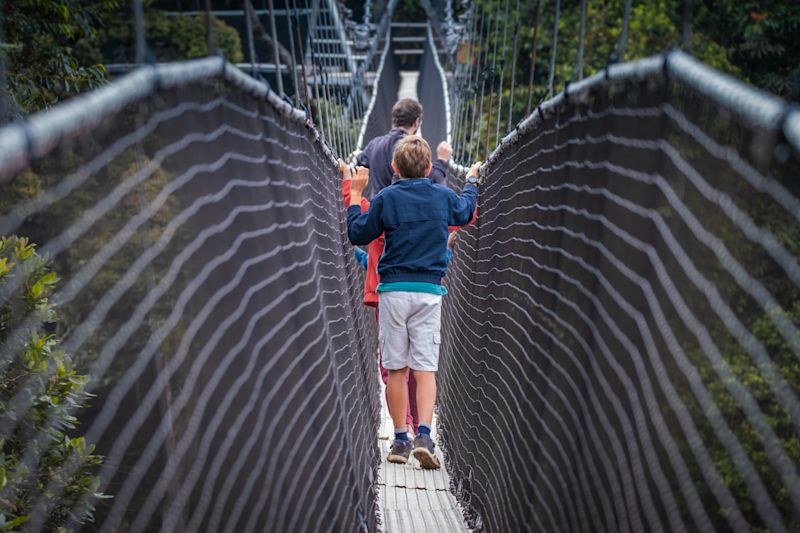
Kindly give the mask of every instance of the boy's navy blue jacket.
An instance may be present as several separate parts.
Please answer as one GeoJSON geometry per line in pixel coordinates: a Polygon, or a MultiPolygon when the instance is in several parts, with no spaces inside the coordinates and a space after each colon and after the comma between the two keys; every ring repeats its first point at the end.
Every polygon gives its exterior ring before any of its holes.
{"type": "Polygon", "coordinates": [[[468,223],[476,206],[478,191],[474,185],[466,185],[460,197],[449,188],[436,184],[427,178],[402,179],[385,188],[374,198],[368,211],[362,214],[360,205],[350,206],[347,211],[348,237],[353,245],[366,245],[385,231],[385,248],[378,264],[378,271],[382,283],[405,282],[422,282],[440,284],[447,271],[447,250],[448,226],[462,226],[468,223]]]}
{"type": "MultiPolygon", "coordinates": [[[[372,139],[357,157],[357,164],[370,169],[370,192],[364,190],[364,197],[373,198],[382,190],[392,184],[394,173],[391,164],[396,144],[408,134],[401,128],[394,127],[387,134],[372,139]]],[[[432,169],[428,177],[435,183],[446,185],[447,162],[437,159],[432,162],[432,169]]]]}

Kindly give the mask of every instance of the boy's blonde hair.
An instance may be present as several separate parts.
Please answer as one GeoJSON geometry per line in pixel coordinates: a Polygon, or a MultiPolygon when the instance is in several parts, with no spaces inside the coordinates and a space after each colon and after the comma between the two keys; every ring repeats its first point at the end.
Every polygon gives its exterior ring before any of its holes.
{"type": "Polygon", "coordinates": [[[416,135],[409,135],[400,140],[397,144],[394,152],[392,161],[395,165],[400,176],[404,178],[414,178],[425,177],[431,164],[431,150],[429,144],[423,138],[416,135]]]}

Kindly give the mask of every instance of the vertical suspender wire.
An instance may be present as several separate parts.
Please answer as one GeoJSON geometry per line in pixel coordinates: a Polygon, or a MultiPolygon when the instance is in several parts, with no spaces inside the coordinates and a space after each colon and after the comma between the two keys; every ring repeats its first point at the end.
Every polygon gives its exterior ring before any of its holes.
{"type": "MultiPolygon", "coordinates": [[[[486,101],[486,82],[489,81],[489,40],[492,35],[492,23],[495,17],[492,13],[492,1],[488,0],[489,6],[487,10],[489,15],[489,22],[486,26],[486,43],[481,46],[481,56],[483,60],[483,66],[480,78],[481,82],[481,95],[478,108],[478,144],[475,150],[475,158],[481,157],[481,125],[483,122],[483,106],[486,101]]],[[[487,123],[486,128],[490,127],[487,123]]]]}
{"type": "Polygon", "coordinates": [[[473,26],[470,35],[470,58],[468,76],[466,89],[467,91],[466,95],[465,112],[463,124],[463,135],[464,137],[462,145],[464,148],[463,160],[471,160],[473,155],[472,146],[473,139],[472,128],[474,124],[477,102],[477,85],[480,72],[480,51],[481,39],[483,28],[483,19],[486,12],[482,9],[481,17],[476,16],[478,8],[476,4],[473,16],[473,26]],[[475,39],[476,34],[478,38],[476,43],[475,39]]]}
{"type": "MultiPolygon", "coordinates": [[[[278,93],[281,97],[285,94],[283,83],[283,71],[279,56],[279,48],[280,44],[278,40],[275,21],[274,8],[273,0],[268,0],[268,4],[271,35],[273,43],[273,60],[276,70],[276,78],[278,93]]],[[[249,3],[249,0],[245,0],[249,3]]]]}
{"type": "MultiPolygon", "coordinates": [[[[487,58],[485,52],[488,48],[489,37],[492,18],[490,5],[489,12],[489,24],[486,25],[486,42],[483,41],[483,31],[480,35],[481,41],[481,48],[479,54],[479,61],[480,65],[478,71],[478,78],[480,85],[480,97],[478,102],[474,109],[478,114],[473,113],[471,129],[474,134],[476,121],[478,125],[477,139],[474,154],[471,153],[470,160],[480,155],[481,136],[480,133],[480,122],[483,118],[483,108],[485,93],[485,86],[486,78],[485,74],[487,58]]],[[[486,17],[485,3],[483,13],[482,19],[486,17]]]]}
{"type": "MultiPolygon", "coordinates": [[[[325,30],[319,28],[325,25],[322,12],[321,6],[317,13],[314,37],[314,45],[312,48],[312,54],[316,49],[316,55],[318,59],[316,62],[319,70],[324,107],[324,113],[328,132],[329,142],[335,153],[340,154],[337,131],[333,124],[332,113],[330,108],[331,102],[328,72],[330,68],[329,62],[330,62],[329,52],[326,41],[328,37],[325,30]]],[[[327,0],[320,0],[324,3],[327,0]]]]}
{"type": "Polygon", "coordinates": [[[558,28],[560,16],[560,0],[556,0],[552,42],[551,51],[550,69],[548,83],[548,98],[553,95],[553,89],[554,81],[558,39],[558,28]]]}
{"type": "MultiPolygon", "coordinates": [[[[314,82],[314,96],[317,107],[317,120],[323,142],[325,142],[327,125],[325,119],[325,111],[321,101],[319,88],[320,80],[320,74],[318,71],[318,66],[315,53],[315,34],[316,20],[318,9],[312,7],[309,17],[308,25],[309,29],[308,37],[309,57],[310,57],[312,74],[314,82]]],[[[311,0],[318,3],[319,0],[311,0]]]]}
{"type": "MultiPolygon", "coordinates": [[[[478,85],[481,73],[481,61],[483,38],[482,40],[485,15],[485,4],[481,3],[481,15],[477,20],[478,31],[477,36],[477,43],[474,56],[474,76],[472,75],[473,71],[470,71],[470,102],[471,111],[468,115],[465,122],[465,136],[467,141],[465,144],[468,148],[468,153],[467,160],[472,160],[474,153],[474,136],[473,132],[477,110],[477,105],[478,85]]],[[[475,38],[475,32],[473,32],[473,38],[475,38]]]]}
{"type": "Polygon", "coordinates": [[[498,146],[500,139],[500,128],[502,112],[504,76],[507,62],[507,32],[509,17],[509,10],[510,4],[509,0],[506,0],[505,7],[505,14],[503,28],[503,47],[502,45],[503,54],[501,62],[501,69],[498,89],[499,93],[496,125],[495,140],[494,146],[498,146]]]}
{"type": "Polygon", "coordinates": [[[294,26],[298,49],[301,60],[301,69],[303,92],[303,96],[305,100],[306,109],[310,116],[312,111],[310,99],[311,95],[308,88],[308,80],[306,68],[305,53],[300,31],[300,18],[296,3],[296,0],[291,0],[292,8],[295,22],[294,26]]]}
{"type": "MultiPolygon", "coordinates": [[[[335,30],[330,19],[326,19],[321,11],[319,15],[320,25],[327,28],[320,33],[322,37],[319,41],[322,45],[320,54],[322,61],[323,86],[325,94],[327,114],[327,118],[335,152],[342,157],[344,150],[341,124],[336,109],[332,108],[332,105],[337,103],[336,95],[337,89],[330,83],[331,79],[331,73],[336,70],[335,57],[334,59],[335,51],[332,44],[335,39],[335,30]]],[[[325,0],[325,8],[324,13],[330,15],[330,4],[329,0],[325,0]]]]}
{"type": "Polygon", "coordinates": [[[692,28],[691,24],[693,12],[693,0],[683,0],[682,21],[682,49],[688,53],[691,49],[692,32],[692,28]]]}
{"type": "Polygon", "coordinates": [[[494,18],[494,29],[490,34],[494,41],[492,64],[491,69],[488,73],[488,78],[490,86],[489,102],[489,106],[486,124],[486,144],[487,154],[491,149],[490,139],[495,88],[496,74],[498,41],[497,37],[498,31],[498,27],[500,16],[500,0],[497,0],[497,7],[494,18]]]}
{"type": "Polygon", "coordinates": [[[144,63],[146,55],[146,43],[144,23],[144,19],[143,0],[134,0],[133,3],[134,27],[136,43],[135,44],[135,62],[138,66],[144,63]]]}
{"type": "Polygon", "coordinates": [[[510,96],[507,127],[506,132],[511,132],[513,121],[513,107],[516,77],[518,50],[518,40],[520,25],[520,5],[519,0],[516,0],[516,5],[514,17],[514,33],[512,50],[511,73],[510,96]]]}
{"type": "MultiPolygon", "coordinates": [[[[355,68],[355,60],[353,63],[353,71],[348,60],[349,52],[346,47],[348,46],[346,37],[340,34],[339,38],[345,57],[341,58],[344,66],[344,70],[347,74],[349,91],[345,95],[341,95],[343,109],[342,118],[346,143],[346,151],[342,154],[345,158],[355,150],[355,140],[351,134],[352,126],[355,122],[357,115],[355,108],[356,79],[357,71],[355,68]]],[[[337,13],[336,19],[339,21],[338,27],[343,33],[344,29],[341,20],[337,13]]]]}
{"type": "Polygon", "coordinates": [[[465,41],[467,45],[467,54],[466,63],[462,72],[461,99],[459,112],[460,118],[460,140],[459,145],[460,151],[458,160],[462,161],[466,158],[467,152],[467,132],[468,128],[467,123],[470,115],[469,111],[472,100],[472,77],[475,60],[475,44],[474,37],[476,33],[477,23],[478,19],[477,14],[477,5],[473,4],[470,8],[470,26],[469,39],[465,41]]]}
{"type": "Polygon", "coordinates": [[[253,28],[253,22],[252,18],[253,14],[253,8],[250,0],[244,0],[244,9],[248,47],[248,52],[250,57],[251,67],[251,73],[254,78],[258,78],[256,63],[253,28]]]}
{"type": "Polygon", "coordinates": [[[316,8],[312,7],[312,11],[311,15],[312,19],[311,24],[314,29],[310,36],[310,43],[309,43],[312,62],[315,69],[315,83],[319,91],[317,104],[320,106],[320,122],[324,122],[327,135],[327,142],[336,152],[336,134],[331,125],[329,104],[330,100],[328,96],[328,88],[326,84],[323,62],[325,59],[324,55],[320,56],[319,54],[324,54],[324,48],[319,47],[318,37],[320,16],[319,0],[316,3],[316,8]]]}
{"type": "Polygon", "coordinates": [[[326,50],[328,50],[327,55],[329,68],[327,76],[329,81],[331,73],[335,74],[335,83],[331,84],[325,84],[328,86],[330,95],[336,107],[331,109],[331,115],[336,125],[338,147],[339,149],[337,153],[344,158],[349,154],[347,143],[346,127],[341,99],[341,92],[340,88],[341,80],[341,75],[346,68],[343,69],[338,63],[345,63],[344,59],[339,56],[336,51],[337,31],[337,27],[335,23],[331,12],[333,5],[330,0],[326,0],[326,19],[323,19],[329,35],[324,40],[326,50]]]}
{"type": "Polygon", "coordinates": [[[285,2],[286,19],[288,27],[289,41],[291,53],[291,64],[293,89],[295,106],[299,108],[301,103],[300,92],[300,86],[298,82],[298,72],[296,54],[296,48],[294,32],[294,27],[292,14],[289,8],[289,3],[285,2]]]}
{"type": "MultiPolygon", "coordinates": [[[[452,140],[455,156],[455,160],[460,160],[458,155],[461,147],[459,143],[461,123],[461,116],[464,96],[465,71],[468,64],[468,59],[465,47],[468,42],[460,38],[455,44],[454,52],[451,60],[454,65],[454,73],[452,87],[452,104],[451,108],[453,113],[452,140]]],[[[471,17],[466,20],[471,23],[471,17]]]]}
{"type": "Polygon", "coordinates": [[[336,83],[330,83],[331,79],[331,74],[338,74],[339,69],[337,64],[336,49],[334,43],[336,40],[336,31],[335,26],[332,21],[330,10],[331,6],[330,0],[325,0],[326,5],[325,14],[322,19],[322,23],[326,28],[322,41],[323,45],[324,73],[324,86],[327,92],[329,111],[329,118],[333,124],[332,129],[336,134],[337,155],[346,156],[343,135],[344,133],[341,122],[341,114],[336,107],[329,107],[334,104],[339,104],[338,97],[338,77],[335,77],[336,83]]]}
{"type": "Polygon", "coordinates": [[[208,55],[214,55],[216,51],[216,47],[215,43],[212,29],[211,12],[211,0],[205,0],[206,30],[206,40],[208,52],[208,55]]]}
{"type": "Polygon", "coordinates": [[[587,0],[582,0],[581,5],[581,15],[578,47],[576,63],[576,69],[575,76],[578,81],[583,79],[584,44],[585,36],[587,9],[587,0]]]}
{"type": "MultiPolygon", "coordinates": [[[[11,118],[12,114],[10,105],[11,101],[11,97],[8,90],[7,75],[8,61],[5,59],[4,54],[0,54],[0,117],[4,117],[11,118]]],[[[0,42],[5,42],[4,4],[0,3],[0,42]]],[[[0,300],[4,300],[1,295],[0,300]]]]}
{"type": "Polygon", "coordinates": [[[451,108],[451,117],[452,119],[450,135],[457,161],[457,148],[460,123],[461,107],[463,99],[463,93],[464,75],[466,59],[465,55],[460,56],[463,62],[459,61],[460,52],[463,42],[459,39],[455,47],[455,52],[450,59],[453,66],[454,64],[452,82],[449,86],[449,94],[445,98],[450,98],[451,108]]]}
{"type": "Polygon", "coordinates": [[[623,24],[618,44],[616,57],[616,61],[623,62],[624,60],[626,46],[630,19],[631,4],[631,0],[626,0],[624,6],[623,24]]]}
{"type": "Polygon", "coordinates": [[[526,111],[526,116],[530,115],[532,107],[533,87],[535,72],[538,35],[540,26],[541,4],[541,0],[536,0],[535,8],[534,27],[531,50],[531,62],[528,87],[528,95],[526,111]]]}

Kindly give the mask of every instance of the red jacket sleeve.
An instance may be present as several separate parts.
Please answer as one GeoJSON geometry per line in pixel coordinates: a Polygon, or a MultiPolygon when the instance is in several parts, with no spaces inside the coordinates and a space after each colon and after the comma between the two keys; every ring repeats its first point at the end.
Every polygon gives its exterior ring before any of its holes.
{"type": "MultiPolygon", "coordinates": [[[[351,194],[350,190],[352,181],[349,179],[344,179],[342,182],[342,191],[344,200],[345,208],[349,207],[351,194]]],[[[361,207],[363,213],[368,210],[370,206],[370,201],[362,196],[361,203],[361,207]]]]}

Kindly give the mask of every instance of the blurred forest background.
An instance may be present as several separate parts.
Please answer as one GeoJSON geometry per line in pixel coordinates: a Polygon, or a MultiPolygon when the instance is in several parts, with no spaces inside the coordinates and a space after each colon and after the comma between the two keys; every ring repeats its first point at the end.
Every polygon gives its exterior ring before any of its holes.
{"type": "MultiPolygon", "coordinates": [[[[691,34],[687,41],[681,34],[686,0],[633,0],[624,58],[615,57],[624,14],[624,0],[588,0],[584,50],[584,77],[602,69],[609,61],[630,60],[657,54],[670,47],[681,46],[707,64],[785,98],[798,101],[800,91],[800,1],[691,0],[691,34]]],[[[133,61],[134,37],[131,1],[122,0],[18,0],[2,3],[2,51],[5,94],[0,111],[5,123],[107,82],[110,76],[104,64],[133,61]]],[[[198,0],[145,0],[146,29],[151,61],[169,61],[207,56],[205,16],[168,16],[169,11],[202,11],[205,3],[198,0]]],[[[510,1],[510,16],[505,19],[505,0],[486,0],[471,4],[484,22],[494,25],[487,42],[471,44],[496,49],[498,70],[511,62],[513,45],[517,45],[516,80],[529,79],[537,0],[510,1]]],[[[581,10],[580,0],[561,1],[554,92],[561,91],[565,82],[578,76],[575,70],[581,10]]],[[[542,0],[537,39],[534,100],[547,96],[555,1],[542,0]]],[[[215,41],[225,57],[234,62],[243,60],[243,40],[238,29],[215,17],[213,24],[215,41]]],[[[401,0],[394,18],[423,20],[426,12],[419,0],[401,0]]],[[[351,0],[341,5],[359,23],[364,14],[364,3],[351,0]]],[[[212,9],[243,9],[243,0],[214,0],[212,9]]],[[[523,117],[527,98],[520,97],[514,110],[515,121],[523,117]]],[[[471,3],[454,1],[456,18],[467,10],[471,3]]],[[[444,19],[442,2],[430,8],[438,18],[444,19]]],[[[470,40],[466,37],[460,52],[451,59],[465,61],[463,50],[470,40]]],[[[516,89],[527,96],[527,83],[521,83],[516,89]]],[[[507,93],[511,73],[506,71],[504,87],[507,93]]],[[[253,0],[254,7],[261,7],[261,0],[253,0]]]]}

